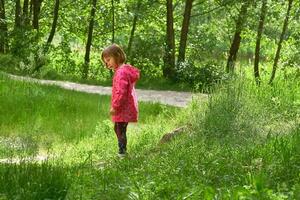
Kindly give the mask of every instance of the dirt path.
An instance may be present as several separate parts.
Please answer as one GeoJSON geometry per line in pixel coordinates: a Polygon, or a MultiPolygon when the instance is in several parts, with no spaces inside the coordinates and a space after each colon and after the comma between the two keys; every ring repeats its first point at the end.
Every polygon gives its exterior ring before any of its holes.
{"type": "MultiPolygon", "coordinates": [[[[163,104],[175,106],[180,107],[186,107],[188,103],[192,100],[193,93],[189,92],[162,91],[136,89],[138,98],[139,101],[154,102],[158,102],[163,104]]],[[[43,80],[13,75],[9,75],[12,79],[19,80],[28,81],[40,83],[40,84],[55,85],[59,86],[65,89],[74,90],[89,93],[94,93],[104,95],[111,95],[111,87],[107,87],[91,85],[75,83],[66,81],[43,80]]],[[[206,99],[208,95],[204,94],[196,94],[201,98],[206,99]]]]}

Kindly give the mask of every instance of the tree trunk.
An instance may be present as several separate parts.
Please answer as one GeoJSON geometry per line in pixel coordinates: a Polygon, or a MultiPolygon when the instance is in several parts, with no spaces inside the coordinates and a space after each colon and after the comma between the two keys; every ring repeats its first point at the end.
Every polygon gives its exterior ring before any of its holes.
{"type": "Polygon", "coordinates": [[[164,64],[163,75],[168,78],[173,79],[175,75],[175,40],[174,36],[173,19],[173,5],[172,0],[168,0],[166,1],[167,15],[166,34],[166,42],[165,51],[164,64]]]}
{"type": "Polygon", "coordinates": [[[262,35],[264,24],[266,14],[267,10],[267,0],[263,0],[261,9],[259,22],[257,35],[255,51],[254,69],[254,75],[257,86],[258,85],[260,84],[259,64],[260,54],[260,43],[262,35]]]}
{"type": "Polygon", "coordinates": [[[112,5],[112,43],[114,43],[115,39],[115,11],[114,0],[111,1],[112,5]]]}
{"type": "Polygon", "coordinates": [[[242,4],[236,24],[236,29],[233,40],[231,45],[227,62],[226,71],[227,73],[232,72],[234,72],[234,68],[237,54],[239,49],[241,39],[241,35],[240,37],[245,21],[246,21],[247,11],[249,4],[250,4],[249,1],[246,1],[246,2],[242,4]]]}
{"type": "Polygon", "coordinates": [[[127,53],[127,54],[130,59],[131,55],[131,51],[132,43],[133,41],[136,28],[137,20],[138,20],[138,16],[140,11],[139,12],[141,5],[141,0],[138,0],[137,5],[134,16],[133,23],[130,36],[128,44],[127,53]]]}
{"type": "Polygon", "coordinates": [[[54,14],[53,21],[51,30],[46,44],[45,52],[47,52],[48,49],[53,39],[56,29],[58,17],[59,8],[59,4],[60,4],[59,0],[57,0],[55,1],[54,14]]]}
{"type": "Polygon", "coordinates": [[[191,14],[192,7],[193,1],[194,0],[186,0],[185,6],[184,17],[182,25],[180,41],[179,51],[178,60],[178,64],[185,61],[186,44],[187,40],[189,25],[191,14]]]}
{"type": "Polygon", "coordinates": [[[7,49],[7,32],[8,32],[6,20],[5,11],[5,2],[4,0],[0,0],[0,53],[6,53],[7,49]]]}
{"type": "Polygon", "coordinates": [[[33,2],[36,0],[30,0],[29,14],[28,21],[29,19],[29,23],[30,25],[30,20],[33,19],[33,2]]]}
{"type": "Polygon", "coordinates": [[[278,63],[280,55],[281,47],[282,47],[282,43],[284,39],[288,25],[288,23],[290,15],[290,11],[292,7],[292,4],[293,0],[289,0],[288,2],[288,6],[287,13],[285,18],[282,32],[280,38],[277,48],[276,54],[275,55],[273,67],[271,76],[269,82],[269,84],[272,84],[273,80],[274,80],[278,63]]]}
{"type": "Polygon", "coordinates": [[[89,28],[87,41],[86,48],[85,58],[83,68],[83,72],[82,77],[83,79],[87,79],[89,69],[90,55],[90,50],[92,42],[93,29],[94,25],[94,21],[96,8],[97,0],[93,0],[92,5],[90,17],[89,28]]]}
{"type": "Polygon", "coordinates": [[[32,25],[33,23],[33,28],[39,30],[39,18],[41,6],[41,4],[43,0],[32,0],[33,4],[32,3],[33,9],[33,20],[32,25]]]}
{"type": "Polygon", "coordinates": [[[16,0],[15,13],[15,28],[20,28],[21,26],[21,4],[20,0],[16,0]]]}
{"type": "MultiPolygon", "coordinates": [[[[57,24],[58,15],[59,7],[59,0],[56,0],[54,8],[54,14],[52,26],[49,36],[44,48],[43,49],[43,54],[46,54],[53,39],[55,32],[57,24]]],[[[36,60],[36,65],[32,72],[35,72],[40,70],[44,65],[44,63],[43,62],[39,62],[39,57],[36,56],[35,58],[36,60]]]]}
{"type": "Polygon", "coordinates": [[[26,27],[29,25],[29,20],[30,18],[28,14],[30,13],[28,12],[29,6],[29,0],[24,0],[23,5],[23,10],[22,21],[22,25],[26,27]]]}

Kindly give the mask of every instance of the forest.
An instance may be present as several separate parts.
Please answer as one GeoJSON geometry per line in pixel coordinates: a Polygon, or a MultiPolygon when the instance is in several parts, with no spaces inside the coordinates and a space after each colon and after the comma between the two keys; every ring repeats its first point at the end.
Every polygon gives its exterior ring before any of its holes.
{"type": "Polygon", "coordinates": [[[199,199],[300,199],[300,12],[300,1],[294,0],[75,0],[0,0],[0,199],[199,199]],[[142,91],[179,92],[192,95],[192,99],[186,106],[180,107],[153,101],[139,101],[139,121],[128,126],[128,156],[122,160],[116,156],[117,142],[109,112],[111,95],[95,94],[63,89],[55,85],[42,85],[37,82],[15,79],[11,76],[30,77],[34,80],[54,80],[94,86],[112,87],[113,71],[107,69],[101,58],[102,49],[112,44],[118,44],[126,54],[126,61],[140,70],[141,76],[135,87],[142,91]],[[165,143],[161,140],[166,136],[171,136],[165,143]]]}

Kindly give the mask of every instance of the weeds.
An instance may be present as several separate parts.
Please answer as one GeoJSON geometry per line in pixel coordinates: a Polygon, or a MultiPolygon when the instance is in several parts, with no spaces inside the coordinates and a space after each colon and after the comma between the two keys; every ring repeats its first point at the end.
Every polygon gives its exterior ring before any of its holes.
{"type": "MultiPolygon", "coordinates": [[[[27,135],[36,146],[29,145],[25,148],[45,148],[45,139],[49,142],[50,151],[57,156],[53,160],[40,164],[21,163],[20,165],[0,164],[0,198],[9,199],[13,198],[34,199],[38,197],[54,199],[213,199],[299,199],[300,179],[299,169],[300,163],[299,149],[300,145],[299,109],[300,87],[298,81],[279,81],[272,87],[268,85],[255,86],[251,81],[244,79],[226,83],[218,88],[206,103],[200,102],[195,98],[188,108],[183,110],[157,104],[140,103],[140,123],[128,126],[129,156],[121,160],[116,157],[116,140],[106,110],[109,104],[109,97],[103,97],[62,90],[56,87],[38,86],[33,84],[16,82],[1,77],[1,94],[7,93],[1,96],[1,137],[6,139],[15,136],[23,139],[27,135]],[[166,144],[158,146],[159,138],[181,124],[189,124],[189,128],[166,144]]],[[[1,148],[2,152],[10,148],[1,148]]],[[[17,150],[14,155],[21,155],[17,150]]]]}

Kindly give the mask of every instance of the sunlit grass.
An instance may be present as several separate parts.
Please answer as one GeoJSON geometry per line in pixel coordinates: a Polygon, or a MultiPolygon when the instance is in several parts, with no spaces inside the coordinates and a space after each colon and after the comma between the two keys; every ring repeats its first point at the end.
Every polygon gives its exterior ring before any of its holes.
{"type": "MultiPolygon", "coordinates": [[[[6,164],[0,164],[1,182],[0,197],[6,199],[13,199],[19,196],[23,199],[37,199],[41,196],[47,198],[64,198],[71,181],[76,181],[76,175],[88,166],[88,170],[95,165],[90,163],[110,162],[116,159],[117,147],[117,142],[112,123],[108,113],[110,101],[110,97],[64,90],[54,86],[43,86],[33,83],[11,80],[2,74],[0,90],[1,94],[0,125],[1,138],[0,157],[6,164]],[[43,155],[49,158],[45,161],[35,160],[35,155],[43,155]],[[29,169],[31,171],[26,187],[22,186],[29,169]],[[17,157],[20,161],[15,164],[9,164],[9,159],[16,160],[17,157]],[[32,157],[33,161],[27,163],[28,156],[32,157]],[[74,177],[68,180],[63,177],[74,177]],[[55,176],[57,180],[53,183],[55,176]],[[41,191],[47,187],[46,191],[41,191]],[[53,192],[52,196],[48,195],[53,192]],[[44,179],[42,177],[46,173],[44,179]]],[[[128,131],[128,152],[133,155],[155,146],[164,132],[171,130],[174,125],[173,118],[180,109],[155,103],[140,103],[139,123],[129,124],[128,131]]]]}
{"type": "MultiPolygon", "coordinates": [[[[1,105],[0,115],[2,144],[0,150],[1,156],[4,157],[8,154],[14,155],[35,154],[39,151],[47,152],[49,148],[60,149],[59,151],[64,152],[62,146],[70,147],[80,145],[87,149],[93,149],[97,145],[103,150],[108,151],[98,141],[102,142],[106,140],[105,144],[110,144],[115,146],[116,141],[113,130],[113,126],[108,113],[110,101],[110,97],[65,90],[59,88],[55,86],[41,86],[34,83],[25,82],[10,80],[2,74],[1,81],[1,105]]],[[[139,123],[130,124],[128,128],[129,136],[134,138],[143,137],[142,131],[153,129],[164,120],[173,119],[178,108],[163,105],[156,103],[148,103],[140,102],[139,123]]],[[[164,126],[166,130],[172,126],[172,122],[164,126]]],[[[77,151],[72,150],[75,155],[77,151]]]]}
{"type": "MultiPolygon", "coordinates": [[[[144,151],[127,160],[114,162],[100,171],[92,171],[88,178],[91,184],[85,185],[81,191],[85,192],[85,188],[92,188],[94,192],[87,194],[88,198],[94,198],[115,199],[119,197],[126,199],[182,199],[186,198],[195,199],[294,199],[300,198],[299,187],[300,176],[299,171],[300,159],[298,155],[300,143],[300,108],[297,103],[300,98],[300,85],[292,79],[284,82],[277,82],[275,86],[263,85],[259,88],[247,80],[243,79],[221,86],[211,97],[206,106],[198,102],[193,102],[185,113],[176,118],[191,124],[191,128],[169,144],[154,148],[150,151],[144,151]]],[[[81,180],[87,178],[82,176],[81,180]]]]}
{"type": "Polygon", "coordinates": [[[27,145],[21,148],[7,145],[0,150],[2,158],[14,152],[13,156],[37,155],[42,150],[51,157],[43,163],[0,164],[0,186],[0,199],[14,199],[19,195],[23,199],[39,199],[37,194],[46,198],[89,199],[230,199],[300,199],[299,153],[300,141],[300,82],[294,79],[279,79],[271,86],[264,82],[258,88],[250,78],[239,78],[218,87],[206,103],[200,102],[195,98],[188,108],[181,110],[177,108],[156,104],[140,103],[140,123],[128,125],[128,157],[120,160],[116,155],[117,146],[112,124],[107,113],[109,105],[109,97],[105,97],[63,90],[52,86],[43,86],[27,83],[12,81],[2,77],[1,92],[6,91],[7,95],[1,95],[1,127],[2,139],[8,144],[16,137],[21,138],[27,145]],[[162,135],[183,124],[188,124],[189,128],[170,142],[163,145],[158,144],[162,135]],[[29,177],[27,186],[23,185],[27,172],[29,177]],[[12,91],[17,95],[10,95],[8,91],[12,91]],[[21,121],[33,124],[29,126],[21,121]],[[47,134],[50,129],[52,134],[47,134]]]}

